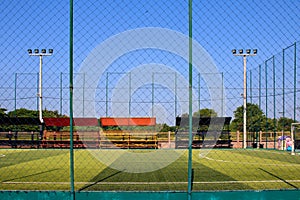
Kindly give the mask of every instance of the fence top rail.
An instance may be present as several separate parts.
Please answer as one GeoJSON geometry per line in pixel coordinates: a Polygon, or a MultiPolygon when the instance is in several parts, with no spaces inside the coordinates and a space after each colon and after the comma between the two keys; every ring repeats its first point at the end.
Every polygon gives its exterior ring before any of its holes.
{"type": "Polygon", "coordinates": [[[39,118],[23,117],[2,117],[0,121],[0,125],[39,125],[40,123],[40,122],[39,118]]]}
{"type": "MultiPolygon", "coordinates": [[[[103,127],[108,126],[152,126],[156,125],[156,118],[144,117],[133,117],[129,118],[121,117],[102,117],[98,120],[100,120],[100,125],[97,118],[73,118],[73,125],[76,126],[99,126],[99,125],[103,127]]],[[[58,126],[62,127],[66,126],[70,126],[70,118],[44,118],[45,125],[48,126],[58,126]]]]}
{"type": "Polygon", "coordinates": [[[100,120],[100,124],[102,127],[109,126],[155,126],[156,124],[156,118],[154,117],[128,117],[130,118],[122,117],[101,117],[100,120]]]}
{"type": "MultiPolygon", "coordinates": [[[[44,118],[45,125],[48,126],[57,126],[61,127],[70,126],[70,118],[44,118]]],[[[96,118],[73,118],[73,125],[76,126],[99,126],[98,119],[96,118]]]]}
{"type": "MultiPolygon", "coordinates": [[[[214,125],[221,125],[226,126],[224,125],[229,125],[232,118],[230,117],[194,117],[193,116],[192,121],[193,126],[198,126],[207,125],[205,126],[214,125]]],[[[176,126],[187,126],[189,122],[189,117],[176,117],[176,126]]]]}

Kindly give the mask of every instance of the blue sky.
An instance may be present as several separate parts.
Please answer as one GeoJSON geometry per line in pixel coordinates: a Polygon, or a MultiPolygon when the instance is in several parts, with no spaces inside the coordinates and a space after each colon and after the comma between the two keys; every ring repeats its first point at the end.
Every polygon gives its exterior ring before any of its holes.
{"type": "MultiPolygon", "coordinates": [[[[249,59],[248,65],[249,69],[255,68],[273,55],[280,53],[282,49],[300,40],[300,19],[299,15],[300,5],[300,0],[276,0],[264,1],[256,0],[246,1],[242,0],[232,1],[207,0],[199,1],[193,0],[193,38],[202,45],[213,58],[219,70],[224,73],[226,87],[237,89],[230,93],[235,99],[230,101],[228,107],[234,108],[241,103],[240,97],[235,97],[240,93],[242,84],[242,63],[241,58],[233,57],[230,49],[237,48],[258,48],[258,56],[249,59]]],[[[68,73],[69,67],[69,2],[65,0],[41,1],[37,0],[27,1],[18,1],[2,0],[0,7],[1,24],[0,41],[0,67],[2,76],[1,85],[2,101],[1,105],[12,108],[13,103],[14,79],[16,73],[38,73],[38,58],[28,57],[27,48],[54,48],[54,55],[44,59],[45,85],[49,87],[49,93],[55,93],[57,99],[59,83],[59,72],[68,73]]],[[[160,27],[175,30],[188,35],[188,0],[165,0],[142,1],[132,0],[98,1],[94,0],[80,1],[74,0],[74,72],[78,72],[81,64],[94,48],[109,37],[128,30],[145,27],[160,27]]],[[[145,59],[140,63],[151,62],[159,62],[168,63],[168,59],[160,57],[154,58],[150,56],[151,60],[143,55],[145,59]]],[[[34,95],[32,102],[19,100],[18,107],[27,106],[36,100],[34,95]]],[[[57,102],[44,100],[48,107],[56,106],[57,102]]],[[[19,79],[30,79],[36,84],[36,79],[20,75],[19,79]]],[[[135,59],[126,62],[136,63],[135,59]]],[[[69,82],[64,79],[64,86],[69,82]]],[[[67,95],[66,89],[63,96],[67,95]]],[[[32,89],[31,93],[37,91],[32,89]]]]}

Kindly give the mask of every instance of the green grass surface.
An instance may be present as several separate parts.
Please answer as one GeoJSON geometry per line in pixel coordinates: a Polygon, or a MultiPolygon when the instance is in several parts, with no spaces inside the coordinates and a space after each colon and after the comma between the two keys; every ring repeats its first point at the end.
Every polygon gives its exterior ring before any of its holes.
{"type": "MultiPolygon", "coordinates": [[[[75,189],[80,191],[93,190],[98,190],[129,191],[133,190],[144,191],[185,191],[187,187],[187,151],[183,150],[162,150],[75,150],[75,189]]],[[[271,150],[234,149],[226,150],[216,149],[218,150],[193,150],[193,170],[194,174],[193,183],[193,190],[259,190],[282,189],[296,189],[300,188],[300,159],[299,155],[292,156],[287,152],[271,150]]],[[[31,150],[17,149],[2,149],[0,152],[0,190],[70,190],[70,171],[69,150],[29,149],[31,150]]]]}

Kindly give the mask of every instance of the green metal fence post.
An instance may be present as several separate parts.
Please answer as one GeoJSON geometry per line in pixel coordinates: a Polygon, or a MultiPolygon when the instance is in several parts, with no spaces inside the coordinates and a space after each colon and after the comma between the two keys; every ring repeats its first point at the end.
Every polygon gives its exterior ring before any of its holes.
{"type": "Polygon", "coordinates": [[[174,75],[175,73],[175,99],[174,97],[175,105],[175,119],[177,116],[177,74],[175,71],[174,75]]]}
{"type": "MultiPolygon", "coordinates": [[[[259,107],[261,110],[261,65],[259,65],[259,107]]],[[[261,129],[260,127],[260,131],[264,131],[261,129]]]]}
{"type": "Polygon", "coordinates": [[[83,93],[82,97],[83,95],[82,100],[83,100],[82,105],[83,105],[82,108],[82,117],[86,116],[85,115],[85,73],[83,73],[83,86],[81,87],[83,87],[82,91],[83,89],[82,95],[83,93]]]}
{"type": "MultiPolygon", "coordinates": [[[[15,73],[15,80],[14,95],[14,112],[16,112],[17,102],[17,88],[16,90],[17,86],[17,73],[15,73]]],[[[16,118],[16,115],[15,116],[16,118]]]]}
{"type": "Polygon", "coordinates": [[[250,70],[250,82],[249,80],[250,84],[250,102],[252,103],[253,102],[252,99],[253,99],[252,88],[253,87],[252,84],[252,70],[250,70]]]}
{"type": "Polygon", "coordinates": [[[131,115],[131,72],[129,72],[129,98],[128,96],[129,100],[129,118],[131,115]]]}
{"type": "Polygon", "coordinates": [[[192,138],[193,140],[192,131],[192,66],[193,68],[192,61],[192,52],[193,54],[192,47],[192,0],[189,0],[189,143],[188,148],[189,146],[188,161],[188,199],[191,200],[192,198],[192,138]]]}
{"type": "MultiPolygon", "coordinates": [[[[282,102],[283,106],[282,107],[283,111],[282,109],[282,116],[284,119],[285,115],[285,49],[283,49],[283,56],[282,71],[283,69],[282,75],[283,81],[282,85],[283,83],[282,90],[283,95],[282,102]]],[[[284,123],[283,125],[282,130],[283,128],[283,134],[284,132],[284,123]]],[[[284,122],[284,120],[282,121],[284,122]]]]}
{"type": "Polygon", "coordinates": [[[62,84],[63,86],[62,82],[62,78],[63,74],[61,71],[60,76],[60,115],[62,115],[62,84]]]}
{"type": "Polygon", "coordinates": [[[69,40],[70,44],[69,49],[69,61],[70,81],[70,176],[71,196],[70,194],[71,200],[75,200],[74,180],[74,160],[73,141],[73,0],[70,0],[70,36],[69,40]]]}
{"type": "Polygon", "coordinates": [[[201,107],[200,102],[201,104],[200,97],[201,99],[200,92],[200,81],[201,81],[200,77],[200,73],[198,73],[198,108],[200,111],[201,107]]]}
{"type": "Polygon", "coordinates": [[[296,90],[297,80],[296,82],[297,76],[296,78],[297,74],[297,69],[296,71],[297,66],[296,59],[297,61],[297,56],[296,41],[294,44],[294,122],[296,122],[296,90]]]}
{"type": "Polygon", "coordinates": [[[106,106],[105,109],[106,107],[106,111],[105,114],[106,112],[106,117],[108,117],[108,80],[109,72],[107,72],[106,75],[106,101],[105,102],[106,106]]]}
{"type": "Polygon", "coordinates": [[[154,73],[152,73],[152,85],[151,83],[152,91],[151,89],[152,96],[152,100],[151,105],[152,103],[151,108],[152,106],[151,110],[152,108],[152,114],[151,115],[153,118],[154,114],[154,80],[155,82],[154,77],[154,73]]]}
{"type": "Polygon", "coordinates": [[[275,69],[275,58],[273,55],[272,59],[273,65],[273,118],[274,134],[274,150],[276,147],[276,134],[277,130],[276,121],[276,96],[275,94],[276,90],[275,86],[276,88],[276,80],[275,76],[276,78],[275,69]]]}
{"type": "Polygon", "coordinates": [[[265,102],[266,114],[266,122],[265,126],[266,125],[265,129],[266,137],[266,150],[268,147],[268,78],[267,73],[268,75],[267,70],[267,63],[269,59],[265,61],[265,85],[266,83],[265,87],[266,103],[265,102]]]}
{"type": "Polygon", "coordinates": [[[259,65],[259,107],[261,110],[261,65],[259,65]]]}
{"type": "Polygon", "coordinates": [[[224,76],[223,72],[221,72],[222,80],[222,90],[221,88],[222,92],[221,90],[222,95],[221,93],[222,97],[222,99],[221,106],[222,104],[221,112],[221,116],[222,118],[224,116],[225,108],[224,102],[225,104],[224,95],[224,76]]]}

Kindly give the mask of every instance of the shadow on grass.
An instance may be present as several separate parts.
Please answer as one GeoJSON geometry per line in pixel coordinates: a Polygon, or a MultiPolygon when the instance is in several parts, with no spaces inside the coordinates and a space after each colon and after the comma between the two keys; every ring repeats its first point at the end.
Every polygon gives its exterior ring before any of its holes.
{"type": "Polygon", "coordinates": [[[236,179],[232,177],[229,173],[227,173],[228,169],[224,167],[224,172],[214,169],[218,166],[210,165],[205,165],[201,163],[197,162],[193,163],[193,191],[215,191],[230,190],[228,191],[235,190],[249,190],[253,189],[251,186],[240,182],[236,179]],[[237,181],[236,183],[234,182],[237,181]]]}
{"type": "Polygon", "coordinates": [[[300,189],[298,187],[288,182],[282,178],[276,175],[271,173],[272,172],[268,172],[268,171],[261,168],[258,168],[262,171],[265,172],[270,175],[278,179],[292,187],[296,189],[300,189]]]}
{"type": "Polygon", "coordinates": [[[298,187],[290,183],[284,179],[268,171],[261,168],[259,168],[260,170],[278,179],[290,186],[296,189],[300,189],[298,187]]]}
{"type": "Polygon", "coordinates": [[[282,151],[270,149],[271,150],[261,149],[246,149],[248,150],[240,149],[232,149],[232,152],[235,153],[253,157],[264,159],[268,159],[273,162],[275,160],[282,162],[286,162],[290,164],[300,164],[300,161],[297,156],[292,156],[286,151],[282,151]]]}
{"type": "MultiPolygon", "coordinates": [[[[175,162],[168,166],[162,169],[151,172],[143,173],[129,173],[113,169],[109,167],[102,171],[90,180],[91,184],[80,187],[79,191],[90,190],[101,190],[140,191],[183,191],[187,189],[187,184],[188,176],[187,178],[186,160],[182,158],[179,162],[175,162]],[[97,186],[100,183],[106,181],[119,183],[107,186],[101,184],[101,189],[97,186]]],[[[194,191],[199,191],[208,190],[212,191],[217,190],[231,190],[252,189],[252,187],[239,182],[240,183],[231,183],[237,180],[225,173],[220,172],[208,166],[198,163],[194,163],[193,166],[192,187],[194,191]]]]}
{"type": "Polygon", "coordinates": [[[68,151],[54,150],[45,150],[40,149],[36,150],[29,150],[31,151],[26,150],[22,151],[22,150],[7,154],[5,157],[1,158],[0,167],[1,168],[19,164],[32,161],[48,158],[58,156],[63,155],[68,153],[68,151]]]}
{"type": "Polygon", "coordinates": [[[56,169],[54,169],[40,172],[31,174],[30,175],[22,176],[11,179],[9,179],[1,181],[2,183],[16,180],[24,178],[27,178],[43,174],[59,170],[58,168],[56,169]]]}
{"type": "Polygon", "coordinates": [[[91,180],[91,182],[94,182],[91,184],[89,184],[79,189],[79,191],[82,191],[87,189],[95,185],[96,185],[101,182],[114,176],[122,172],[123,171],[117,171],[113,173],[112,173],[109,175],[105,177],[101,177],[101,174],[103,173],[100,173],[91,180]]]}

